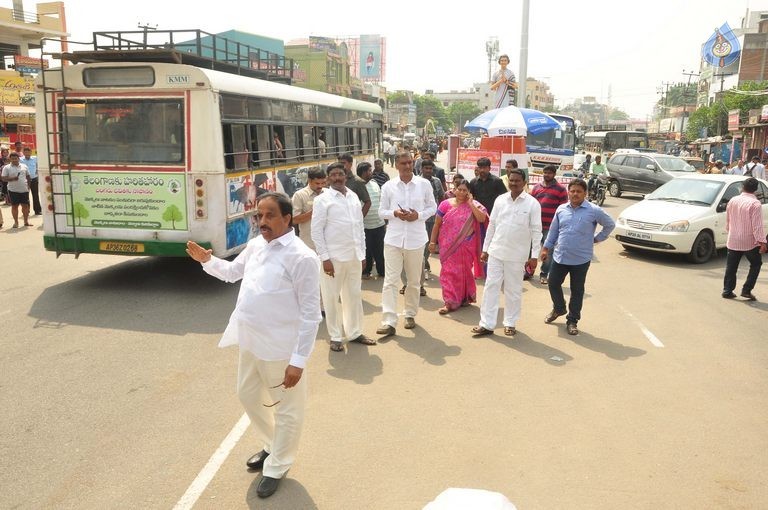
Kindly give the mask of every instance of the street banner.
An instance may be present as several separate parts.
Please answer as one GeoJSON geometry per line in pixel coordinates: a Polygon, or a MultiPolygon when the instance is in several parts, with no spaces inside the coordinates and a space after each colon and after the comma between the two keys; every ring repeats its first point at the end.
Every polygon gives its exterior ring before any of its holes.
{"type": "Polygon", "coordinates": [[[467,179],[472,180],[475,176],[475,169],[477,165],[477,161],[481,158],[489,158],[491,162],[491,174],[500,176],[501,161],[502,153],[499,151],[493,151],[473,149],[458,149],[457,172],[461,174],[467,179]]]}
{"type": "Polygon", "coordinates": [[[702,46],[702,58],[711,65],[722,68],[728,66],[739,59],[741,50],[739,41],[726,21],[719,29],[715,29],[714,33],[710,37],[702,46]]]}

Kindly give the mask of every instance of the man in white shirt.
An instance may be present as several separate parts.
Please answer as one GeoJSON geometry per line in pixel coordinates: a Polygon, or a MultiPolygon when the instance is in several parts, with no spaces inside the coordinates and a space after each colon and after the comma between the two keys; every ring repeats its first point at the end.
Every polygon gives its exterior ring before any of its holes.
{"type": "Polygon", "coordinates": [[[751,163],[746,166],[746,172],[743,174],[752,177],[765,180],[765,166],[760,163],[760,159],[758,156],[754,156],[751,163]]]}
{"type": "Polygon", "coordinates": [[[382,293],[382,323],[376,334],[388,336],[395,334],[398,317],[396,306],[401,271],[405,268],[406,280],[404,323],[405,329],[413,329],[418,308],[424,247],[428,240],[425,221],[437,212],[431,184],[426,180],[413,174],[413,161],[409,152],[403,151],[396,155],[395,161],[399,176],[386,182],[382,188],[379,216],[388,222],[384,241],[385,275],[382,293]]]}
{"type": "Polygon", "coordinates": [[[472,329],[472,333],[476,336],[492,334],[497,322],[500,290],[504,286],[505,307],[503,323],[505,335],[512,336],[516,334],[516,324],[520,316],[522,296],[522,286],[526,260],[533,273],[536,267],[540,249],[542,232],[541,209],[539,202],[525,191],[525,175],[521,169],[515,169],[508,172],[510,193],[499,196],[495,201],[481,255],[481,261],[487,262],[487,274],[481,306],[481,318],[478,326],[472,329]]]}
{"type": "Polygon", "coordinates": [[[343,351],[345,341],[374,345],[376,342],[362,334],[363,312],[361,290],[361,276],[365,263],[365,237],[361,204],[357,195],[345,185],[347,178],[344,164],[339,162],[328,165],[326,178],[331,186],[314,200],[312,220],[312,237],[318,256],[322,262],[324,274],[321,278],[321,292],[326,315],[326,326],[331,340],[330,349],[337,352],[343,351]]]}
{"type": "Polygon", "coordinates": [[[29,222],[29,210],[30,206],[29,201],[29,172],[26,166],[20,163],[19,153],[11,152],[9,156],[10,164],[4,166],[0,174],[1,179],[6,182],[12,208],[12,216],[14,220],[13,228],[18,228],[18,211],[20,205],[25,226],[33,226],[29,222]]]}
{"type": "Polygon", "coordinates": [[[725,173],[732,175],[744,175],[746,170],[745,165],[743,160],[738,160],[737,164],[730,168],[726,168],[725,173]]]}
{"type": "Polygon", "coordinates": [[[238,373],[238,395],[263,446],[262,450],[246,461],[247,468],[264,471],[256,494],[262,498],[271,496],[278,488],[279,482],[294,462],[303,422],[307,388],[303,371],[313,348],[320,320],[320,263],[316,254],[295,236],[292,224],[292,207],[290,199],[281,193],[267,193],[258,198],[257,213],[261,236],[250,240],[244,249],[232,262],[212,256],[212,250],[207,250],[192,241],[187,241],[187,252],[194,260],[201,262],[206,272],[226,282],[242,281],[237,302],[219,346],[238,345],[240,350],[238,373]]]}

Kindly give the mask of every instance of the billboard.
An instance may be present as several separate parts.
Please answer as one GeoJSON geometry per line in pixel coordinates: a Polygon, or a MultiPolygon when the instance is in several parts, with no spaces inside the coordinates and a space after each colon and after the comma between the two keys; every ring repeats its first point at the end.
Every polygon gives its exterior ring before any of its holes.
{"type": "Polygon", "coordinates": [[[359,48],[360,78],[364,81],[382,81],[382,40],[380,35],[361,35],[359,48]]]}

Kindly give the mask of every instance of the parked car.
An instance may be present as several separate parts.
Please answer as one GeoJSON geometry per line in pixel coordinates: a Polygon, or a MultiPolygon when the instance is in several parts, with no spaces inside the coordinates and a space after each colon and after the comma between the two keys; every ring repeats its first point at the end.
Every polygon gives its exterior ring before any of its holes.
{"type": "Polygon", "coordinates": [[[623,150],[614,154],[608,161],[606,165],[609,177],[608,190],[612,197],[620,197],[623,192],[631,192],[643,194],[651,193],[659,187],[677,176],[695,173],[695,168],[687,163],[681,158],[674,156],[657,153],[643,153],[633,150],[623,150]]]}
{"type": "Polygon", "coordinates": [[[687,156],[689,157],[682,157],[686,162],[695,168],[697,172],[703,173],[706,164],[704,160],[698,157],[687,156]]]}
{"type": "MultiPolygon", "coordinates": [[[[684,253],[691,262],[702,263],[710,259],[717,249],[724,248],[727,240],[725,211],[728,201],[741,193],[742,183],[747,177],[743,176],[716,174],[697,174],[674,178],[646,196],[644,200],[625,209],[618,218],[614,236],[627,250],[637,249],[663,252],[684,253]]],[[[768,229],[768,183],[760,180],[756,196],[761,200],[764,223],[768,229]]]]}

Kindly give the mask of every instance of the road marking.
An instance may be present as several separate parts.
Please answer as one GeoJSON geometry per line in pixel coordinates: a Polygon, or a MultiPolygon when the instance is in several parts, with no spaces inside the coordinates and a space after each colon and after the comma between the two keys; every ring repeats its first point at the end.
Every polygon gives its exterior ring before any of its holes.
{"type": "Polygon", "coordinates": [[[639,327],[642,332],[646,337],[654,346],[662,348],[664,347],[664,344],[649,330],[636,318],[627,310],[624,307],[620,306],[618,307],[639,327]]]}
{"type": "Polygon", "coordinates": [[[209,484],[221,466],[244,433],[250,422],[248,417],[245,412],[217,449],[181,498],[174,507],[174,510],[187,510],[191,509],[209,484]]]}

